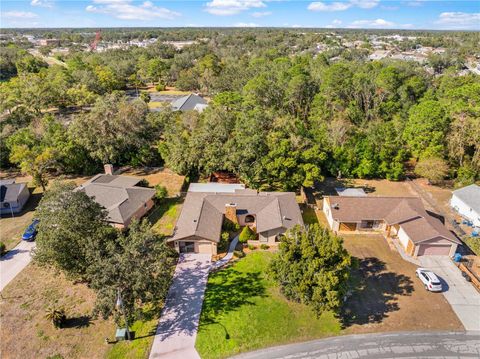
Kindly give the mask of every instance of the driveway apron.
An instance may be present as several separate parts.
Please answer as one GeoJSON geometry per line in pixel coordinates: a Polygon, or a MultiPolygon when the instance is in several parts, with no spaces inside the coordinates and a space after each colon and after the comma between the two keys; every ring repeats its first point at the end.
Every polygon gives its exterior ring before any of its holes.
{"type": "Polygon", "coordinates": [[[16,247],[9,251],[2,257],[0,259],[0,291],[2,291],[13,279],[19,273],[30,263],[31,259],[31,251],[35,246],[35,242],[27,242],[23,241],[16,246],[16,247]]]}
{"type": "Polygon", "coordinates": [[[432,270],[443,282],[444,287],[443,294],[462,323],[466,330],[476,331],[480,331],[480,293],[474,288],[472,284],[466,281],[462,276],[460,271],[448,256],[421,256],[419,259],[422,267],[432,270]]]}

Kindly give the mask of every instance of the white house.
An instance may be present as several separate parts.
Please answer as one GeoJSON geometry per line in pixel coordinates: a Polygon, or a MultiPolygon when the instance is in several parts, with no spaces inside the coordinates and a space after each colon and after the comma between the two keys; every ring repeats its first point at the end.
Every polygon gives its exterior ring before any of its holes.
{"type": "Polygon", "coordinates": [[[480,227],[480,186],[473,184],[454,191],[453,191],[451,200],[450,201],[450,206],[460,215],[464,218],[472,222],[476,227],[480,227]]]}

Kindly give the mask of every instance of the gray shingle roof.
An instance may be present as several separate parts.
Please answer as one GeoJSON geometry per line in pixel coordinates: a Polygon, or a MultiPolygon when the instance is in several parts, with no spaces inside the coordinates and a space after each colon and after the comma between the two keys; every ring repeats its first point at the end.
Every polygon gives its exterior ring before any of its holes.
{"type": "Polygon", "coordinates": [[[6,202],[10,203],[13,202],[17,202],[19,194],[23,191],[27,184],[25,183],[15,183],[10,180],[6,180],[8,181],[3,181],[0,185],[0,202],[6,202]]]}
{"type": "Polygon", "coordinates": [[[173,240],[195,236],[218,242],[220,237],[226,203],[236,203],[237,212],[247,213],[256,215],[256,225],[258,233],[279,228],[288,229],[298,224],[303,225],[301,213],[294,193],[286,192],[259,192],[248,190],[238,190],[233,193],[188,192],[177,224],[173,240]]]}
{"type": "Polygon", "coordinates": [[[76,189],[84,192],[102,206],[108,211],[108,218],[110,222],[124,224],[149,200],[155,195],[155,190],[141,187],[135,186],[140,180],[139,178],[126,176],[99,174],[76,189]]]}
{"type": "Polygon", "coordinates": [[[184,96],[176,100],[171,103],[172,109],[175,111],[185,111],[194,110],[196,105],[200,104],[201,105],[207,105],[207,101],[201,97],[197,95],[193,94],[189,94],[191,95],[184,96]]]}
{"type": "Polygon", "coordinates": [[[480,213],[480,186],[475,184],[467,186],[454,191],[453,190],[453,195],[454,195],[467,205],[478,213],[480,213]]]}

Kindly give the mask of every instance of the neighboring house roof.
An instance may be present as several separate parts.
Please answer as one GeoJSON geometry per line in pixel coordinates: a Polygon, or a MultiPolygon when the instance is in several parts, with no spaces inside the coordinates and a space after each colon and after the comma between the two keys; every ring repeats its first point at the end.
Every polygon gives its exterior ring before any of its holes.
{"type": "Polygon", "coordinates": [[[108,211],[108,221],[115,223],[124,224],[147,202],[155,195],[155,190],[136,186],[141,180],[140,178],[126,176],[99,174],[77,188],[76,190],[83,191],[90,197],[94,198],[94,200],[108,211]]]}
{"type": "Polygon", "coordinates": [[[189,185],[188,192],[216,192],[229,193],[233,193],[237,190],[245,189],[245,184],[229,184],[214,182],[210,182],[208,183],[192,183],[189,185]]]}
{"type": "Polygon", "coordinates": [[[259,192],[247,189],[239,189],[228,193],[188,191],[176,228],[174,236],[169,241],[196,236],[215,242],[219,241],[226,205],[236,203],[237,213],[252,214],[256,216],[256,228],[259,233],[280,228],[288,229],[298,224],[304,225],[299,207],[296,201],[295,193],[287,192],[259,192]]]}
{"type": "MultiPolygon", "coordinates": [[[[207,105],[207,101],[201,97],[195,94],[189,94],[191,95],[184,96],[176,100],[171,103],[172,109],[175,111],[187,111],[196,109],[196,107],[197,105],[207,105]]],[[[199,112],[203,111],[203,110],[202,106],[198,106],[197,109],[199,112]]]]}
{"type": "Polygon", "coordinates": [[[24,183],[15,183],[15,179],[11,179],[7,180],[0,180],[0,202],[2,203],[6,202],[10,203],[17,202],[20,194],[28,184],[24,183]]]}
{"type": "Polygon", "coordinates": [[[368,196],[362,188],[335,188],[335,190],[339,196],[354,196],[363,197],[368,196]]]}
{"type": "Polygon", "coordinates": [[[456,243],[461,243],[439,220],[431,215],[426,211],[420,198],[416,197],[357,197],[335,196],[328,196],[331,210],[333,218],[340,222],[360,222],[363,220],[385,220],[389,225],[399,224],[415,244],[417,243],[438,237],[442,237],[456,243]]]}
{"type": "Polygon", "coordinates": [[[471,208],[476,212],[480,214],[480,186],[474,184],[471,185],[467,186],[457,190],[453,191],[453,195],[460,199],[463,202],[471,208]]]}

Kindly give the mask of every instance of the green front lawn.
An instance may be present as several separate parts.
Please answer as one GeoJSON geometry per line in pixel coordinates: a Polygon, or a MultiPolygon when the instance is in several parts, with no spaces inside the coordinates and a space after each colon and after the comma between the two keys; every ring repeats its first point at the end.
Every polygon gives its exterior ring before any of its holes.
{"type": "Polygon", "coordinates": [[[204,301],[196,344],[197,349],[203,359],[214,358],[223,358],[238,353],[275,345],[308,340],[338,334],[341,329],[340,321],[331,313],[326,313],[319,318],[305,305],[287,301],[279,291],[278,287],[267,275],[267,268],[273,254],[266,251],[253,251],[230,267],[210,275],[204,301]]]}
{"type": "Polygon", "coordinates": [[[181,207],[184,199],[177,197],[169,198],[163,199],[160,203],[155,206],[151,212],[148,217],[153,229],[160,234],[168,236],[173,234],[174,227],[177,219],[180,213],[181,207]]]}

